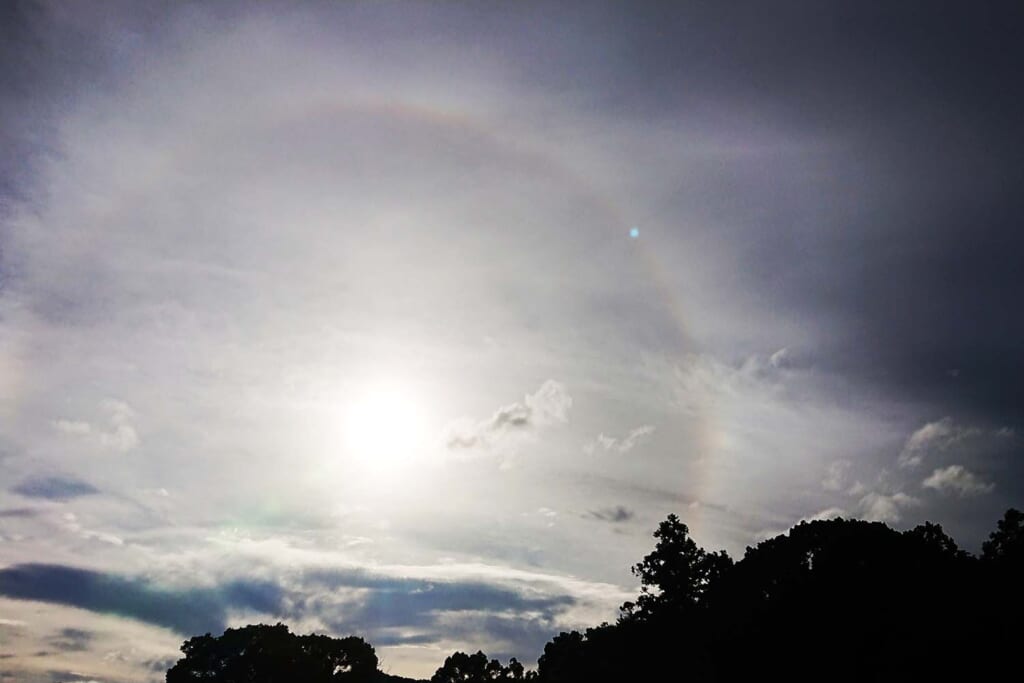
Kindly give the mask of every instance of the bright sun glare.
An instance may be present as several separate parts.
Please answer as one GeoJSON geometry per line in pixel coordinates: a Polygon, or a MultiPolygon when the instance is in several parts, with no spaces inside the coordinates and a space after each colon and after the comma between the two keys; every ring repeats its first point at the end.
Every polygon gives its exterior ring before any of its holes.
{"type": "Polygon", "coordinates": [[[374,470],[389,470],[412,461],[421,453],[425,446],[423,412],[413,392],[407,387],[393,383],[382,383],[366,389],[350,406],[345,421],[345,440],[349,453],[356,457],[360,463],[374,470]]]}

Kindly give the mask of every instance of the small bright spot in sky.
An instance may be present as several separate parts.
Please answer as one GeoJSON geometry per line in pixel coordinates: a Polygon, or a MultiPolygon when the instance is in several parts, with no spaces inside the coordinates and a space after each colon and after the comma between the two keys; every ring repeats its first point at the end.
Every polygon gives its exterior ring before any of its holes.
{"type": "Polygon", "coordinates": [[[639,228],[637,227],[632,227],[629,232],[629,236],[634,239],[638,238],[640,233],[639,228]]]}

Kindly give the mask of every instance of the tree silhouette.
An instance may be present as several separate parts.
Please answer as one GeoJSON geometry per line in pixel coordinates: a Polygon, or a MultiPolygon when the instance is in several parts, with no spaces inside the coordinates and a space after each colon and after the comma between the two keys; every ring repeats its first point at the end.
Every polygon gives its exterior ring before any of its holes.
{"type": "Polygon", "coordinates": [[[361,638],[351,637],[337,639],[321,635],[298,636],[289,632],[288,627],[280,623],[276,625],[252,625],[237,629],[227,629],[223,635],[214,637],[209,634],[191,638],[182,645],[183,657],[166,674],[166,683],[275,683],[287,681],[302,681],[308,683],[363,683],[375,679],[378,661],[373,648],[361,638]]]}
{"type": "Polygon", "coordinates": [[[432,683],[488,683],[494,681],[519,681],[524,679],[524,667],[515,658],[511,658],[507,667],[503,667],[498,660],[489,658],[481,651],[471,655],[461,652],[456,652],[446,658],[444,663],[431,678],[432,683]]]}
{"type": "Polygon", "coordinates": [[[700,604],[710,586],[732,567],[732,560],[725,551],[709,553],[697,545],[689,535],[689,528],[671,513],[666,520],[661,522],[654,536],[658,540],[655,550],[631,568],[632,573],[641,580],[641,594],[635,603],[626,602],[621,609],[628,618],[650,618],[654,613],[666,611],[681,612],[700,604]]]}
{"type": "Polygon", "coordinates": [[[982,560],[997,562],[1019,567],[1024,563],[1024,513],[1011,507],[997,524],[997,530],[991,533],[988,540],[982,545],[982,560]]]}

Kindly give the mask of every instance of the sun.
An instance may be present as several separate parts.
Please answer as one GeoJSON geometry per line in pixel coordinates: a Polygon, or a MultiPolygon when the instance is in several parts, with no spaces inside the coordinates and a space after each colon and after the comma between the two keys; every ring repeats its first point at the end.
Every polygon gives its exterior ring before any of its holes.
{"type": "Polygon", "coordinates": [[[420,403],[411,388],[395,382],[386,382],[373,385],[361,391],[349,406],[344,423],[344,439],[348,452],[360,463],[370,470],[379,471],[388,471],[413,462],[425,449],[425,429],[423,411],[420,403]]]}

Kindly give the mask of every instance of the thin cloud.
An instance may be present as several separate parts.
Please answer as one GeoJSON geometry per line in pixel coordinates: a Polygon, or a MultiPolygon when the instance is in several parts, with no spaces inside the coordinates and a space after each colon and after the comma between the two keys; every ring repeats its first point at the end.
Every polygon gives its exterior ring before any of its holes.
{"type": "Polygon", "coordinates": [[[624,454],[632,450],[655,432],[655,427],[651,425],[642,425],[631,430],[625,435],[621,437],[610,436],[600,433],[595,440],[584,447],[585,453],[592,454],[599,450],[624,454]]]}
{"type": "Polygon", "coordinates": [[[134,619],[169,628],[183,634],[193,634],[222,630],[226,625],[229,608],[244,608],[272,615],[283,613],[282,592],[279,586],[270,582],[237,580],[212,588],[171,589],[162,587],[147,580],[63,565],[30,563],[10,566],[0,570],[0,595],[16,599],[55,603],[134,619]]]}
{"type": "Polygon", "coordinates": [[[838,460],[829,465],[826,475],[821,482],[822,488],[828,491],[840,491],[846,488],[846,482],[851,463],[845,460],[838,460]]]}
{"type": "Polygon", "coordinates": [[[32,508],[7,508],[5,509],[0,509],[0,518],[14,518],[27,519],[37,517],[42,511],[32,508]]]}
{"type": "Polygon", "coordinates": [[[584,517],[595,520],[614,523],[622,523],[632,520],[635,516],[635,511],[620,505],[614,507],[598,509],[587,512],[584,517]]]}
{"type": "Polygon", "coordinates": [[[125,453],[137,447],[140,441],[134,422],[136,417],[135,410],[126,402],[114,399],[105,399],[99,406],[105,415],[106,425],[98,425],[82,420],[60,418],[53,421],[53,429],[64,435],[84,439],[106,450],[125,453]]]}
{"type": "Polygon", "coordinates": [[[88,483],[77,479],[59,476],[50,476],[46,477],[32,477],[11,488],[11,491],[25,497],[36,498],[58,501],[65,501],[84,496],[93,495],[99,493],[99,489],[88,483]]]}

